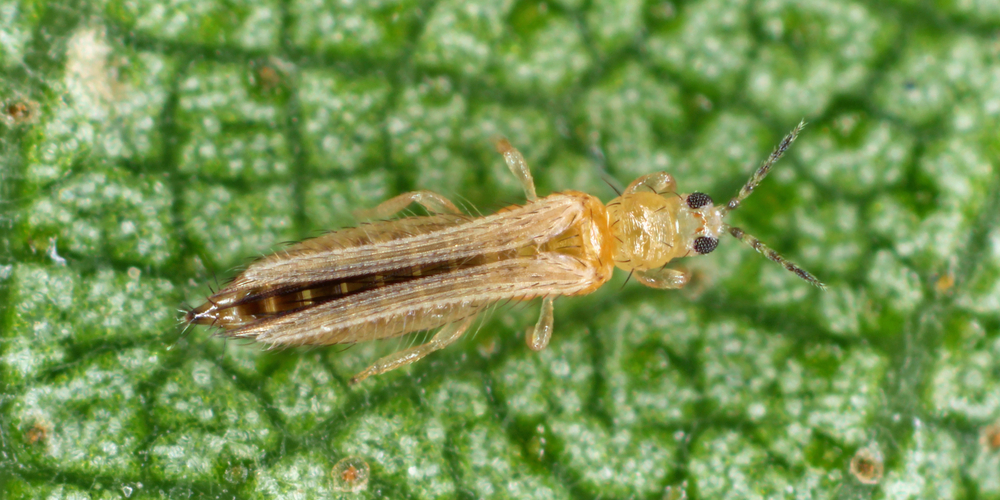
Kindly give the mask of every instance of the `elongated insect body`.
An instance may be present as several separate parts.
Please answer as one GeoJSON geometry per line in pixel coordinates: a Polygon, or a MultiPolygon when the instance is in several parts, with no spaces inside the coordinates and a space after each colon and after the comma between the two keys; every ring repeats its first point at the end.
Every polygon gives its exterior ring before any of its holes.
{"type": "Polygon", "coordinates": [[[727,206],[715,206],[704,193],[677,194],[675,180],[665,172],[646,175],[632,182],[622,194],[605,205],[594,196],[572,190],[537,198],[532,177],[522,155],[502,138],[495,145],[522,184],[528,201],[480,218],[464,215],[448,199],[426,190],[402,194],[359,216],[381,220],[307,240],[253,263],[224,288],[184,316],[187,323],[217,326],[226,336],[252,339],[273,346],[348,344],[396,337],[418,331],[441,328],[428,342],[382,358],[352,379],[353,383],[413,362],[459,339],[482,310],[501,301],[543,298],[542,311],[537,324],[528,330],[527,344],[537,351],[547,346],[553,329],[553,298],[563,295],[583,295],[594,291],[610,279],[615,266],[631,273],[643,284],[655,288],[679,288],[687,284],[687,272],[666,267],[671,260],[713,251],[726,231],[814,285],[824,287],[818,280],[741,230],[725,224],[722,219],[748,196],[798,135],[802,124],[788,135],[727,206]],[[417,202],[432,212],[429,216],[384,220],[417,202]]]}

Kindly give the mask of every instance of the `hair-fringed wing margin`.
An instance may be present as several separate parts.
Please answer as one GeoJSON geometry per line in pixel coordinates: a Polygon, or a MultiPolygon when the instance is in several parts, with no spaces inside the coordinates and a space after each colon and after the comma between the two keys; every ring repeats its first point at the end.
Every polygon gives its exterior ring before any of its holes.
{"type": "MultiPolygon", "coordinates": [[[[560,233],[585,214],[585,208],[572,196],[555,194],[525,205],[509,208],[488,216],[472,219],[461,216],[451,224],[441,224],[440,229],[378,242],[345,247],[340,231],[295,245],[286,252],[279,252],[254,262],[222,291],[272,289],[388,272],[416,265],[426,265],[510,250],[547,241],[560,233]],[[323,248],[325,239],[331,248],[323,248]]],[[[416,217],[394,220],[344,231],[396,231],[405,235],[407,226],[429,218],[416,217]]]]}

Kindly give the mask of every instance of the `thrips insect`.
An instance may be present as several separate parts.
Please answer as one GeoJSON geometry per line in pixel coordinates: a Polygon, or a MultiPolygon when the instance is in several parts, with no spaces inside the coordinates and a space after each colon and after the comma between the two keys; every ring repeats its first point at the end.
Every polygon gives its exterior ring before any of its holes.
{"type": "Polygon", "coordinates": [[[605,205],[596,196],[569,190],[538,199],[530,171],[521,153],[505,139],[496,140],[496,148],[524,188],[527,204],[507,207],[482,218],[465,215],[447,198],[429,191],[415,191],[397,196],[358,216],[378,221],[312,238],[254,262],[225,287],[185,315],[186,323],[218,326],[227,337],[252,339],[273,346],[349,344],[441,328],[428,342],[383,357],[353,378],[351,383],[407,365],[458,340],[483,310],[499,301],[542,299],[541,313],[536,325],[528,330],[526,341],[531,349],[542,350],[549,342],[553,328],[553,301],[556,296],[590,294],[610,279],[615,266],[635,276],[640,283],[653,288],[676,290],[688,282],[688,273],[666,266],[673,259],[713,252],[725,231],[811,284],[823,288],[823,283],[740,229],[723,223],[723,218],[749,196],[795,139],[805,124],[801,123],[787,135],[728,204],[716,206],[706,193],[677,194],[675,179],[664,171],[637,178],[616,198],[605,205]],[[414,203],[424,206],[431,215],[386,220],[414,203]]]}

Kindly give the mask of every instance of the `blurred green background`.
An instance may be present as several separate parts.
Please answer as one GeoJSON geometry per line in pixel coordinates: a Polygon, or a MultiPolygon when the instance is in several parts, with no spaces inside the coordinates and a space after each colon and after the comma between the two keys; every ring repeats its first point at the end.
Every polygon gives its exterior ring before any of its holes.
{"type": "Polygon", "coordinates": [[[330,469],[344,457],[358,457],[370,465],[370,484],[349,498],[1000,498],[1000,454],[989,442],[1000,414],[1000,243],[997,163],[1000,115],[1000,3],[993,1],[716,0],[683,2],[623,0],[502,1],[194,0],[0,1],[0,486],[8,498],[322,498],[338,495],[330,469]],[[731,197],[778,140],[802,118],[810,122],[799,142],[731,220],[823,279],[830,287],[822,293],[729,238],[711,256],[684,260],[695,279],[684,291],[649,290],[621,276],[594,295],[556,300],[556,331],[549,349],[536,354],[525,347],[522,332],[538,318],[536,304],[501,307],[471,336],[415,365],[348,388],[347,379],[380,355],[410,344],[410,339],[340,348],[274,351],[214,337],[203,327],[181,334],[179,308],[199,302],[249,260],[295,240],[354,223],[350,213],[408,189],[431,188],[484,213],[524,197],[490,144],[490,136],[504,134],[529,158],[541,194],[571,188],[611,199],[602,171],[622,185],[643,174],[663,169],[674,174],[682,191],[704,191],[721,201],[731,197]],[[852,457],[873,457],[867,485],[851,472],[852,457]]]}

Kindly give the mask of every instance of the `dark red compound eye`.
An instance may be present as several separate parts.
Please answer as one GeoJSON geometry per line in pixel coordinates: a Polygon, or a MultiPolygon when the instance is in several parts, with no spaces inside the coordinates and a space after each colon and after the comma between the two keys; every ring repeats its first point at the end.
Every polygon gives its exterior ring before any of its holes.
{"type": "Polygon", "coordinates": [[[706,236],[701,236],[694,239],[694,250],[699,254],[707,254],[713,251],[717,247],[719,242],[717,238],[705,237],[706,236]]]}
{"type": "Polygon", "coordinates": [[[695,192],[688,195],[687,202],[690,208],[697,209],[707,205],[711,205],[714,201],[707,194],[695,192]]]}

